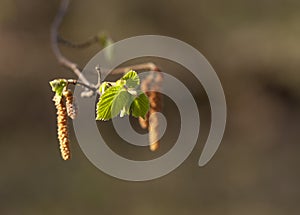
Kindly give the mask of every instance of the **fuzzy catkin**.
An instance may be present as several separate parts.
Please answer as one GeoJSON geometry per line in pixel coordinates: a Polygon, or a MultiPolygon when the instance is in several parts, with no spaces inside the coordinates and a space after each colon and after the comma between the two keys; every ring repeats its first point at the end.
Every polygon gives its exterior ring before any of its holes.
{"type": "Polygon", "coordinates": [[[160,143],[159,142],[159,122],[157,117],[155,113],[156,111],[153,109],[151,109],[150,112],[149,125],[148,129],[149,133],[149,146],[151,151],[156,151],[159,147],[160,143]]]}
{"type": "Polygon", "coordinates": [[[65,97],[66,102],[66,106],[67,114],[71,119],[75,119],[77,115],[78,111],[78,107],[77,106],[71,90],[68,90],[63,92],[63,96],[65,97]]]}
{"type": "Polygon", "coordinates": [[[145,92],[149,99],[150,105],[150,109],[146,116],[146,119],[140,118],[139,119],[140,126],[143,128],[148,128],[149,134],[149,138],[150,150],[152,151],[156,151],[159,147],[159,122],[157,114],[154,113],[159,112],[162,110],[162,93],[158,92],[161,88],[163,78],[162,73],[158,72],[152,72],[142,81],[141,86],[141,90],[145,92]],[[150,114],[152,116],[149,118],[150,114]]]}
{"type": "Polygon", "coordinates": [[[150,112],[151,117],[149,119],[149,128],[148,126],[149,134],[150,150],[152,151],[156,151],[159,147],[160,143],[159,142],[159,122],[158,115],[154,113],[159,112],[162,110],[162,98],[161,93],[152,91],[149,96],[150,104],[151,107],[150,112]]]}
{"type": "Polygon", "coordinates": [[[55,104],[57,111],[57,133],[60,146],[60,150],[62,158],[65,160],[66,160],[70,159],[70,143],[68,133],[67,116],[67,112],[65,102],[63,98],[59,98],[55,96],[53,100],[55,103],[55,104]]]}

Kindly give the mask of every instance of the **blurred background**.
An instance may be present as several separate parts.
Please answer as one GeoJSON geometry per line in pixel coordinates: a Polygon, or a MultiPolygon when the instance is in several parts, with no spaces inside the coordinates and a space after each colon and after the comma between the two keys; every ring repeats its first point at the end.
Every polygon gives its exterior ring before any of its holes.
{"type": "MultiPolygon", "coordinates": [[[[187,0],[183,1],[163,0],[141,1],[135,0],[127,1],[117,0],[103,1],[89,0],[83,1],[73,0],[59,32],[65,37],[76,42],[80,42],[102,30],[106,30],[115,41],[138,35],[151,34],[170,36],[184,41],[198,49],[213,66],[223,84],[228,106],[228,120],[224,138],[219,149],[211,161],[205,167],[199,168],[197,162],[207,136],[210,123],[209,105],[204,91],[190,75],[182,75],[183,68],[173,63],[160,59],[151,59],[169,73],[176,75],[189,85],[199,107],[202,127],[198,143],[194,151],[180,167],[165,177],[147,182],[128,182],[113,178],[100,171],[89,162],[78,145],[71,124],[72,160],[65,162],[60,157],[56,132],[56,117],[49,81],[55,78],[75,78],[74,74],[58,65],[51,49],[49,34],[51,23],[59,5],[59,1],[33,0],[0,0],[0,94],[2,99],[0,117],[0,214],[96,214],[165,215],[186,214],[241,215],[260,214],[264,215],[299,214],[300,184],[300,146],[299,142],[300,120],[300,0],[187,0]]],[[[84,50],[73,50],[62,46],[63,53],[81,66],[85,65],[91,57],[99,51],[100,47],[96,45],[84,50]]],[[[113,137],[112,149],[125,156],[133,155],[134,151],[120,140],[116,142],[117,137],[113,137]]],[[[109,122],[99,125],[109,137],[114,131],[109,122]]],[[[165,113],[176,115],[176,109],[171,102],[166,101],[165,113]]],[[[167,150],[174,140],[171,136],[164,139],[161,153],[167,150]]],[[[150,152],[145,149],[139,157],[147,157],[150,152]]],[[[171,133],[176,138],[176,125],[171,133]]],[[[149,59],[137,59],[142,63],[149,59]]]]}

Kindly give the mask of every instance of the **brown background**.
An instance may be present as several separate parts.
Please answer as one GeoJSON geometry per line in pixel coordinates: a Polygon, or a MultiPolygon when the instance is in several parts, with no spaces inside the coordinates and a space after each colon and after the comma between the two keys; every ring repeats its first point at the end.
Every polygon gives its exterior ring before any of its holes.
{"type": "MultiPolygon", "coordinates": [[[[139,1],[128,1],[116,0],[104,1],[88,0],[84,1],[74,0],[61,28],[62,35],[75,41],[81,41],[101,30],[107,30],[115,41],[142,34],[156,34],[170,36],[183,40],[201,51],[214,67],[220,78],[224,88],[228,105],[228,121],[224,139],[217,153],[211,162],[203,168],[197,167],[197,161],[204,143],[209,125],[209,108],[203,91],[195,85],[191,89],[200,108],[204,128],[196,148],[186,162],[169,175],[155,181],[136,183],[122,181],[111,177],[101,172],[90,163],[81,151],[71,130],[73,160],[66,162],[61,161],[56,137],[55,110],[51,99],[52,93],[47,82],[58,77],[74,77],[73,74],[58,65],[51,51],[49,40],[49,28],[60,1],[16,0],[0,0],[0,93],[1,99],[0,126],[0,214],[127,214],[134,215],[163,214],[216,214],[241,215],[260,214],[264,215],[299,214],[300,182],[299,164],[300,158],[299,132],[300,128],[300,76],[299,72],[300,52],[300,2],[296,0],[212,0],[202,0],[170,1],[165,0],[139,1]]],[[[98,45],[83,51],[75,51],[63,47],[64,54],[83,66],[100,49],[98,45]]],[[[163,61],[153,59],[168,72],[180,76],[182,68],[163,61]]],[[[112,147],[126,155],[133,152],[127,148],[122,148],[124,144],[116,141],[112,147]]],[[[171,106],[165,110],[169,115],[178,113],[171,106]]],[[[112,130],[109,123],[103,129],[112,130]]],[[[189,79],[182,79],[188,83],[189,79]]]]}

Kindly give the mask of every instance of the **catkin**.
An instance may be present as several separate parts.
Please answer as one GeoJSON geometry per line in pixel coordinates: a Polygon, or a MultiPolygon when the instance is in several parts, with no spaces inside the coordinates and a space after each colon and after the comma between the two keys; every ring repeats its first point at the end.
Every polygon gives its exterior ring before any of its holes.
{"type": "Polygon", "coordinates": [[[78,109],[77,105],[73,96],[73,94],[71,90],[67,90],[63,92],[63,96],[65,97],[66,101],[66,106],[67,114],[71,119],[75,119],[77,115],[78,111],[78,109]]]}
{"type": "Polygon", "coordinates": [[[149,138],[150,150],[152,151],[156,151],[159,147],[159,123],[158,116],[153,113],[160,112],[162,109],[162,93],[158,92],[161,88],[163,78],[162,73],[158,72],[152,72],[142,81],[141,86],[141,90],[145,92],[149,99],[150,105],[150,109],[147,115],[146,114],[146,119],[140,118],[139,119],[140,126],[143,128],[148,128],[149,134],[149,138]],[[150,114],[152,116],[149,118],[150,114]]]}
{"type": "Polygon", "coordinates": [[[59,99],[56,95],[53,100],[55,103],[55,104],[57,111],[57,133],[60,146],[61,155],[64,160],[66,160],[70,159],[70,143],[68,134],[67,115],[66,105],[65,104],[64,97],[60,98],[59,99]]]}
{"type": "Polygon", "coordinates": [[[159,122],[157,116],[155,114],[156,111],[153,109],[151,109],[150,111],[151,118],[150,116],[149,121],[149,125],[148,129],[149,133],[149,146],[151,151],[156,151],[159,147],[159,128],[159,122]],[[152,114],[153,112],[153,115],[151,115],[152,114]]]}

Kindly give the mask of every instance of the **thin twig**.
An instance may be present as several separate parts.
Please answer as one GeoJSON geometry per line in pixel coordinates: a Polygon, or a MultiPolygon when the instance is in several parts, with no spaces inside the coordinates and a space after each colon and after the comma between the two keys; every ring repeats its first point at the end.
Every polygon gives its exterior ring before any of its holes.
{"type": "Polygon", "coordinates": [[[158,66],[153,63],[149,62],[150,63],[139,64],[125,67],[117,68],[111,71],[112,76],[113,75],[124,74],[129,71],[131,70],[138,71],[155,71],[159,72],[161,71],[158,66]]]}
{"type": "Polygon", "coordinates": [[[99,43],[99,37],[100,36],[96,35],[83,42],[79,43],[75,43],[65,39],[60,36],[58,36],[58,42],[62,44],[63,45],[67,46],[71,48],[76,48],[80,49],[87,48],[94,44],[99,43]]]}
{"type": "MultiPolygon", "coordinates": [[[[95,92],[98,92],[99,85],[101,84],[100,77],[100,71],[96,70],[98,74],[98,81],[96,85],[91,84],[85,77],[82,73],[77,64],[71,61],[64,56],[61,52],[58,46],[58,42],[64,42],[71,46],[81,47],[85,47],[90,45],[99,39],[99,38],[94,37],[90,39],[86,42],[81,44],[73,44],[64,39],[61,38],[58,33],[58,30],[65,15],[68,9],[69,4],[70,0],[62,0],[58,11],[53,23],[51,27],[51,43],[52,49],[59,63],[69,69],[73,71],[78,77],[80,81],[75,81],[77,82],[72,81],[69,83],[79,84],[92,92],[87,92],[87,95],[91,95],[95,92]]],[[[115,75],[124,74],[130,70],[141,71],[156,71],[160,72],[160,69],[153,63],[149,62],[149,63],[134,65],[126,67],[119,68],[112,70],[111,75],[115,75]]]]}
{"type": "Polygon", "coordinates": [[[69,79],[67,80],[68,84],[79,85],[84,87],[90,90],[94,91],[95,89],[95,87],[88,85],[87,85],[84,83],[80,81],[73,79],[69,79]]]}
{"type": "Polygon", "coordinates": [[[99,88],[101,84],[101,69],[99,65],[98,64],[95,68],[96,71],[98,76],[97,83],[95,86],[95,87],[99,88]]]}

